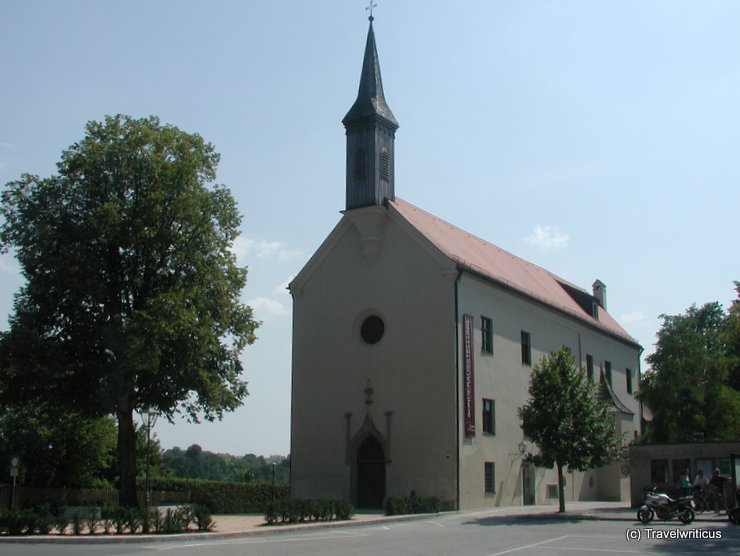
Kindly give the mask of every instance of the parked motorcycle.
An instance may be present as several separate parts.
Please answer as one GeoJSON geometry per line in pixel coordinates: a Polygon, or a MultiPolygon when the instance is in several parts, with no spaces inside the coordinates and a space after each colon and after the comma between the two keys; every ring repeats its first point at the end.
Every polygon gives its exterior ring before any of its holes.
{"type": "Polygon", "coordinates": [[[735,507],[728,511],[728,517],[731,522],[737,525],[740,525],[740,490],[738,490],[735,495],[736,503],[735,507]]]}
{"type": "Polygon", "coordinates": [[[694,507],[694,503],[691,495],[683,496],[673,499],[665,493],[658,492],[658,490],[654,487],[645,491],[644,504],[638,509],[637,518],[643,523],[647,523],[656,517],[662,520],[669,520],[676,517],[686,524],[691,523],[695,519],[694,507]]]}

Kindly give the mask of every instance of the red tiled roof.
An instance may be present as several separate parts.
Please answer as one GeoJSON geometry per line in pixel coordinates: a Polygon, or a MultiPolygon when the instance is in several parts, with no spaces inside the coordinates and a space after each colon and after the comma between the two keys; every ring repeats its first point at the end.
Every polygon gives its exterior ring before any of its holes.
{"type": "Polygon", "coordinates": [[[599,320],[595,319],[590,313],[586,312],[564,288],[561,283],[590,296],[586,291],[534,264],[528,262],[494,245],[440,219],[397,197],[394,201],[389,201],[389,206],[408,222],[444,254],[458,265],[519,292],[535,300],[544,303],[636,345],[639,343],[627,333],[605,309],[599,308],[599,320]]]}

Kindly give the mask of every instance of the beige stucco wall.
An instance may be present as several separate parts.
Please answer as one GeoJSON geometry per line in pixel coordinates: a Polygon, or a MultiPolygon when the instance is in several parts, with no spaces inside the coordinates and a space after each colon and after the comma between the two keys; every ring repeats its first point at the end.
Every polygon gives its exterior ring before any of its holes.
{"type": "Polygon", "coordinates": [[[360,231],[346,217],[292,285],[294,298],[291,495],[301,498],[317,497],[352,499],[352,461],[348,462],[347,438],[356,436],[368,414],[389,447],[385,495],[407,495],[413,490],[420,495],[435,495],[452,505],[456,498],[456,432],[455,409],[456,399],[453,278],[441,264],[427,253],[380,208],[369,210],[377,253],[371,256],[363,253],[360,231]],[[375,313],[385,320],[385,335],[377,345],[368,345],[361,340],[359,328],[365,316],[375,313]],[[366,404],[365,390],[369,382],[373,390],[372,404],[366,404]]]}
{"type": "MultiPolygon", "coordinates": [[[[585,369],[586,353],[593,356],[597,381],[599,365],[604,361],[612,362],[612,386],[619,399],[634,412],[634,416],[620,415],[616,417],[626,441],[632,440],[639,425],[639,406],[633,395],[627,393],[625,369],[633,369],[633,387],[637,387],[637,372],[639,368],[639,351],[604,334],[490,282],[467,273],[460,278],[458,316],[460,324],[464,314],[473,315],[475,324],[475,382],[477,429],[475,437],[466,439],[460,424],[460,507],[475,507],[522,504],[522,457],[517,446],[523,440],[517,409],[526,403],[531,367],[521,363],[521,330],[531,333],[532,364],[562,345],[568,346],[585,369]],[[490,436],[482,433],[482,398],[495,399],[496,419],[496,434],[490,436]],[[494,355],[481,353],[480,321],[481,315],[493,319],[494,355]],[[495,463],[496,494],[484,494],[484,465],[486,461],[495,463]]],[[[566,475],[566,498],[571,499],[629,499],[629,476],[623,472],[623,462],[618,462],[603,469],[566,475]]],[[[547,486],[557,484],[556,470],[535,469],[535,503],[555,502],[547,486]]],[[[537,448],[527,441],[528,452],[537,448]]],[[[461,369],[463,364],[461,351],[459,355],[461,369]]]]}
{"type": "MultiPolygon", "coordinates": [[[[435,249],[404,220],[380,207],[350,211],[291,285],[294,300],[291,492],[294,497],[355,498],[352,441],[370,422],[387,448],[386,495],[436,495],[451,507],[458,507],[467,508],[523,504],[521,430],[516,409],[526,402],[531,367],[521,364],[520,334],[523,329],[531,334],[533,363],[560,346],[566,344],[585,368],[586,354],[593,355],[597,380],[603,360],[612,362],[613,390],[635,415],[615,415],[627,442],[639,425],[639,407],[633,396],[626,392],[625,368],[633,369],[633,388],[638,386],[639,351],[595,329],[467,272],[458,275],[454,264],[435,249]],[[464,437],[462,413],[463,369],[462,330],[463,314],[474,316],[476,437],[464,437]],[[359,330],[362,319],[371,314],[381,315],[387,328],[383,340],[372,347],[362,341],[359,330]],[[493,318],[494,355],[480,353],[480,316],[493,318]],[[496,400],[496,435],[482,434],[482,398],[496,400]],[[496,494],[484,494],[484,465],[486,461],[495,463],[496,494]],[[370,405],[365,392],[369,384],[373,392],[370,405]]],[[[603,469],[565,475],[567,499],[629,499],[629,477],[622,461],[603,469]]],[[[535,486],[535,503],[556,503],[551,487],[557,483],[555,470],[530,468],[535,486]]]]}

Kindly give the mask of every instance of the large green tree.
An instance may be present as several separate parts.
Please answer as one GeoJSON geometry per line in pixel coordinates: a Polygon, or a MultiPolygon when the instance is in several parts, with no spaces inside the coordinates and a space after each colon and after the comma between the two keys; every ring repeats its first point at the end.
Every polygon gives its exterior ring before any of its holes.
{"type": "Polygon", "coordinates": [[[231,249],[241,221],[234,199],[227,188],[214,183],[219,156],[201,137],[160,123],[156,116],[138,120],[121,115],[86,124],[86,136],[62,153],[57,175],[45,178],[29,175],[7,184],[2,199],[3,223],[0,236],[3,248],[14,249],[26,282],[16,296],[9,331],[2,336],[0,347],[0,395],[6,402],[22,403],[41,398],[44,403],[96,415],[114,415],[118,423],[117,454],[122,504],[136,504],[136,411],[152,406],[169,418],[180,411],[193,420],[218,418],[239,406],[247,394],[239,356],[244,347],[254,341],[256,324],[250,308],[240,302],[240,293],[246,282],[246,269],[238,267],[231,249]]]}
{"type": "Polygon", "coordinates": [[[529,398],[526,404],[518,410],[524,436],[533,441],[539,448],[539,453],[531,457],[534,464],[549,467],[556,466],[558,475],[559,511],[565,513],[564,482],[563,470],[566,466],[571,470],[580,471],[605,465],[617,459],[622,440],[616,432],[616,423],[608,405],[600,400],[594,386],[581,371],[576,368],[573,355],[565,345],[548,356],[544,356],[534,367],[530,377],[529,398]]]}
{"type": "Polygon", "coordinates": [[[644,430],[644,440],[650,442],[675,442],[733,440],[740,437],[740,421],[734,417],[740,414],[740,392],[737,388],[740,348],[740,307],[736,300],[727,315],[719,302],[708,303],[700,307],[693,305],[680,315],[661,315],[663,323],[657,334],[656,350],[646,358],[650,366],[641,380],[638,399],[650,408],[653,417],[644,430]]]}

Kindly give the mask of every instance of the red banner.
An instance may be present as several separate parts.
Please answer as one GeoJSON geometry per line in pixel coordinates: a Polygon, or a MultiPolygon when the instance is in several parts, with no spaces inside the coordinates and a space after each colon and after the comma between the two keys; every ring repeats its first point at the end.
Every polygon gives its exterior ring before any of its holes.
{"type": "Polygon", "coordinates": [[[463,389],[464,395],[464,414],[465,436],[470,437],[475,436],[475,407],[474,374],[473,359],[474,355],[473,346],[474,320],[472,316],[468,315],[463,315],[463,336],[464,358],[464,385],[463,389]]]}

